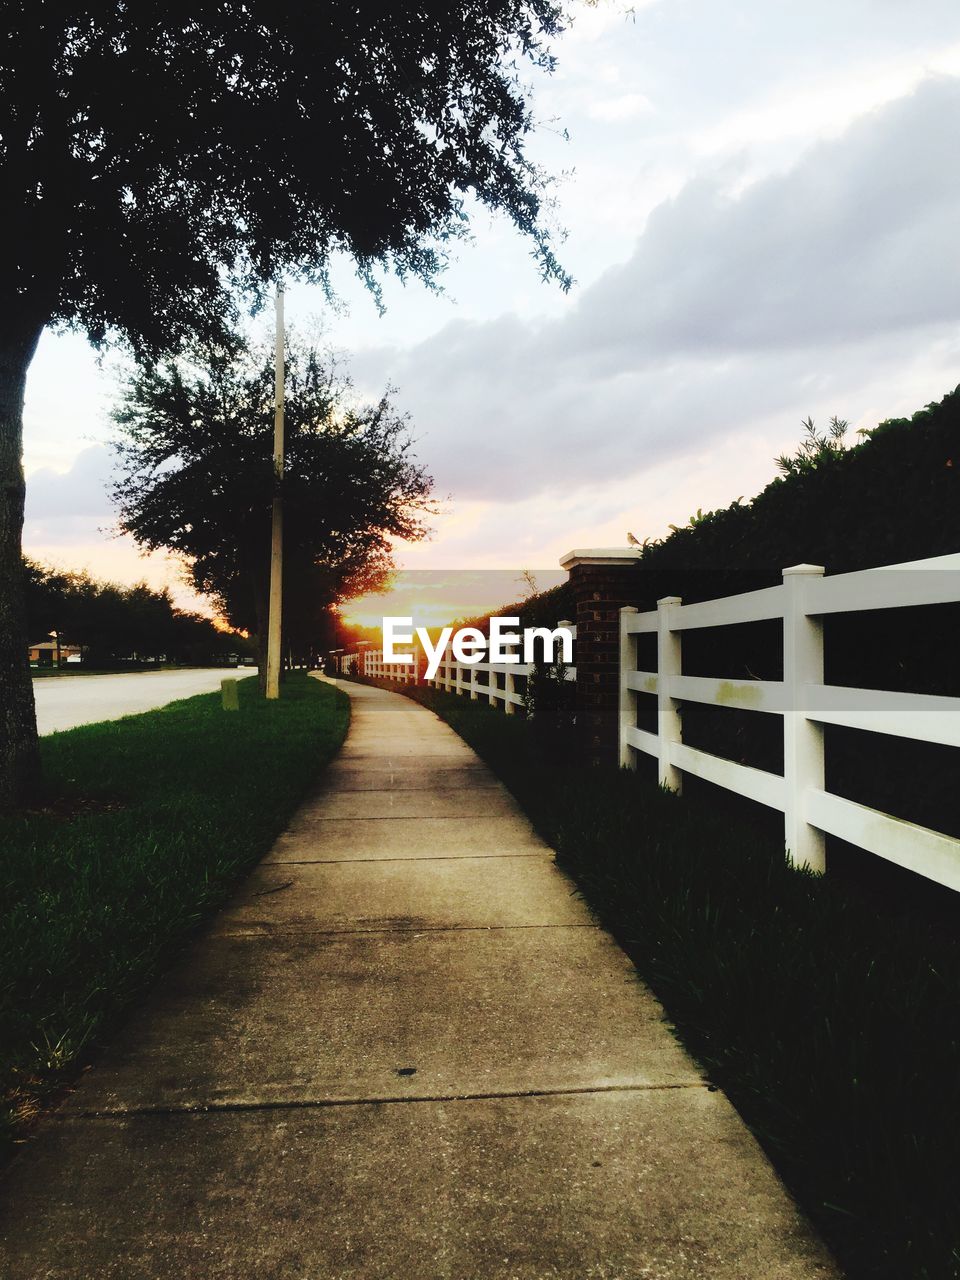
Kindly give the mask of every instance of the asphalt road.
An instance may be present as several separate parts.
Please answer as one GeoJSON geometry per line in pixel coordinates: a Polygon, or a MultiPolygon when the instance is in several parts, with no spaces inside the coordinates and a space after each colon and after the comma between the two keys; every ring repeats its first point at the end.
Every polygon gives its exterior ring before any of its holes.
{"type": "Polygon", "coordinates": [[[38,727],[41,735],[155,709],[176,700],[217,690],[224,676],[237,675],[241,678],[256,673],[256,668],[246,667],[239,671],[224,668],[99,675],[72,675],[34,680],[38,727]]]}

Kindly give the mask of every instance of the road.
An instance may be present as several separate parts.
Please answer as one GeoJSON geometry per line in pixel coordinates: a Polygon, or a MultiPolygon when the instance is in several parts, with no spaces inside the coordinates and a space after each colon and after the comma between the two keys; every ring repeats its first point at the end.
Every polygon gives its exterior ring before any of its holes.
{"type": "Polygon", "coordinates": [[[241,678],[256,673],[256,668],[246,667],[238,672],[225,668],[98,675],[72,675],[34,680],[38,727],[41,735],[155,709],[176,700],[217,690],[224,676],[237,675],[241,678]]]}

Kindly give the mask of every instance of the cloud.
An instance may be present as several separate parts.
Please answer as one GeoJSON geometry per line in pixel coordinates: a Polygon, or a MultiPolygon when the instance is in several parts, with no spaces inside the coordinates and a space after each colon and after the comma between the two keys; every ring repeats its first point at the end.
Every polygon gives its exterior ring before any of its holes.
{"type": "Polygon", "coordinates": [[[582,298],[574,341],[580,351],[585,330],[589,335],[587,349],[627,347],[655,360],[668,353],[726,353],[823,342],[956,318],[960,262],[955,250],[955,230],[960,212],[960,79],[931,81],[896,105],[873,112],[839,139],[813,147],[791,171],[756,182],[735,199],[726,196],[716,179],[691,181],[677,197],[654,212],[629,264],[609,272],[582,298]]]}
{"type": "Polygon", "coordinates": [[[369,351],[355,362],[360,382],[376,386],[389,378],[416,422],[420,450],[443,489],[460,500],[499,501],[623,480],[734,434],[782,422],[793,425],[807,412],[859,417],[860,406],[882,404],[885,417],[941,394],[958,380],[956,344],[949,340],[960,314],[960,260],[955,243],[960,217],[960,79],[942,77],[926,81],[913,93],[864,116],[838,138],[812,146],[788,172],[765,177],[732,195],[728,176],[697,177],[652,213],[630,259],[601,276],[562,318],[537,322],[510,316],[483,323],[456,321],[413,348],[369,351]]]}
{"type": "Polygon", "coordinates": [[[44,466],[28,475],[25,520],[25,540],[48,543],[69,542],[84,534],[95,536],[96,529],[113,523],[115,514],[108,497],[108,488],[114,463],[112,451],[104,445],[87,447],[77,455],[68,471],[62,472],[44,466]]]}
{"type": "Polygon", "coordinates": [[[592,119],[613,123],[617,123],[637,117],[653,109],[650,99],[641,93],[626,93],[615,97],[597,101],[588,106],[587,113],[592,119]]]}
{"type": "Polygon", "coordinates": [[[130,584],[146,582],[156,589],[169,588],[178,607],[213,616],[211,604],[189,587],[181,560],[163,551],[145,553],[130,536],[115,534],[116,513],[108,497],[116,459],[112,449],[99,444],[80,451],[67,471],[61,472],[45,466],[27,474],[23,545],[25,554],[43,564],[67,571],[88,571],[96,578],[130,584]]]}

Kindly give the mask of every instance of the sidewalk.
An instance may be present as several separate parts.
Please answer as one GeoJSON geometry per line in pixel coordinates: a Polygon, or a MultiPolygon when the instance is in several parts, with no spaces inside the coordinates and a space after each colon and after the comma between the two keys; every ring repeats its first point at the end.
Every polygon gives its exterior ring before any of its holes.
{"type": "Polygon", "coordinates": [[[724,1096],[710,1089],[664,1025],[662,1011],[613,941],[596,926],[507,792],[447,725],[400,695],[346,683],[354,707],[350,734],[317,795],[75,1091],[10,1167],[0,1192],[0,1274],[7,1280],[657,1280],[805,1280],[839,1275],[724,1096]]]}

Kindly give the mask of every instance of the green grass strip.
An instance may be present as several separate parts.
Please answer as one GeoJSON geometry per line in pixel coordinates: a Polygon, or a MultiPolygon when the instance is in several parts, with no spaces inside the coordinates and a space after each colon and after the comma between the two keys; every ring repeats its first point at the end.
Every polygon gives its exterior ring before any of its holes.
{"type": "Polygon", "coordinates": [[[917,912],[882,910],[851,888],[786,866],[782,848],[756,831],[621,771],[572,769],[553,736],[477,702],[427,689],[412,694],[449,722],[497,772],[524,806],[601,921],[618,937],[660,998],[682,1041],[730,1097],[851,1277],[873,1280],[946,1280],[960,1275],[960,957],[955,930],[917,912]]]}
{"type": "Polygon", "coordinates": [[[223,901],[241,874],[265,854],[344,737],[349,721],[349,699],[335,688],[295,673],[284,685],[280,701],[267,703],[258,696],[255,677],[239,683],[240,710],[223,711],[219,693],[189,698],[152,712],[54,734],[42,740],[43,765],[51,802],[48,810],[0,821],[0,1147],[11,1137],[95,1037],[164,968],[179,941],[223,901]]]}

